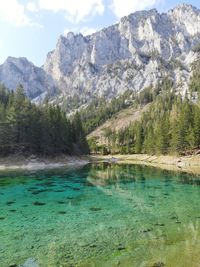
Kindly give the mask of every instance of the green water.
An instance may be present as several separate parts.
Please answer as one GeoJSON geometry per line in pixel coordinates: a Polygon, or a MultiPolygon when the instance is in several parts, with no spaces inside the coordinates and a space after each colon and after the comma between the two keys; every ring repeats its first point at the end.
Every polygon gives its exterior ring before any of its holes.
{"type": "Polygon", "coordinates": [[[64,169],[30,173],[0,173],[0,267],[19,266],[25,263],[29,259],[33,262],[32,266],[46,267],[77,266],[95,266],[99,267],[104,266],[110,267],[114,266],[135,267],[167,266],[190,267],[200,266],[200,177],[194,177],[184,174],[178,174],[159,170],[152,168],[133,165],[123,166],[104,164],[89,165],[81,169],[68,170],[64,169]]]}

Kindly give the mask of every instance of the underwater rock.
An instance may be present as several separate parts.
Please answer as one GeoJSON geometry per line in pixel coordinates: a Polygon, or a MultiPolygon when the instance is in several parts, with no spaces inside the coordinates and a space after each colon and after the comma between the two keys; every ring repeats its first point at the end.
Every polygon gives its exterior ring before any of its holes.
{"type": "Polygon", "coordinates": [[[58,214],[59,214],[63,215],[67,213],[64,211],[59,211],[58,214]]]}
{"type": "Polygon", "coordinates": [[[15,203],[15,201],[8,201],[7,200],[6,205],[10,205],[9,206],[15,203]]]}
{"type": "Polygon", "coordinates": [[[120,243],[117,249],[120,250],[118,251],[124,250],[127,248],[121,244],[120,243]]]}
{"type": "Polygon", "coordinates": [[[155,263],[151,266],[154,267],[164,267],[166,265],[162,262],[158,262],[156,263],[155,263]]]}
{"type": "Polygon", "coordinates": [[[149,194],[149,198],[154,199],[156,198],[156,196],[150,195],[149,194]]]}
{"type": "Polygon", "coordinates": [[[39,189],[37,190],[33,190],[30,192],[34,195],[35,195],[45,192],[49,191],[51,190],[43,189],[39,189]]]}
{"type": "Polygon", "coordinates": [[[179,218],[175,216],[173,216],[169,219],[173,220],[177,220],[179,218]]]}
{"type": "Polygon", "coordinates": [[[150,232],[153,230],[151,229],[146,229],[141,232],[145,233],[150,232]]]}
{"type": "Polygon", "coordinates": [[[153,225],[158,226],[165,226],[165,224],[161,223],[162,224],[157,223],[153,225]]]}
{"type": "Polygon", "coordinates": [[[36,187],[31,187],[26,190],[29,191],[38,190],[38,188],[36,187]]]}
{"type": "Polygon", "coordinates": [[[90,210],[93,211],[99,211],[103,209],[99,208],[91,207],[90,210]]]}
{"type": "Polygon", "coordinates": [[[46,203],[37,201],[36,201],[32,203],[36,206],[41,206],[46,205],[46,203]]]}
{"type": "Polygon", "coordinates": [[[59,201],[56,203],[61,204],[65,204],[65,202],[63,201],[59,201]]]}
{"type": "Polygon", "coordinates": [[[78,188],[73,188],[74,191],[80,191],[82,189],[78,188]]]}
{"type": "Polygon", "coordinates": [[[8,211],[12,212],[16,212],[16,210],[14,209],[8,211]]]}
{"type": "Polygon", "coordinates": [[[98,246],[96,244],[92,244],[88,247],[92,248],[96,248],[98,246]]]}
{"type": "Polygon", "coordinates": [[[36,260],[32,258],[31,258],[27,260],[24,264],[19,266],[20,267],[39,267],[39,266],[36,260]]]}

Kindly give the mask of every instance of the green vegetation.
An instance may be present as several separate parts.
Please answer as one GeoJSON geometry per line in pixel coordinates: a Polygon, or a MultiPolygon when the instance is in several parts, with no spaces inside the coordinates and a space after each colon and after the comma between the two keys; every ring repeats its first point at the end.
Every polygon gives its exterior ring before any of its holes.
{"type": "Polygon", "coordinates": [[[3,86],[0,86],[0,155],[3,156],[15,153],[31,154],[31,153],[45,156],[63,154],[79,154],[88,153],[88,148],[85,136],[79,114],[75,115],[73,120],[69,121],[66,117],[65,113],[61,111],[59,106],[54,107],[47,104],[45,106],[39,107],[31,103],[25,95],[22,86],[19,86],[15,92],[11,92],[3,86]]]}
{"type": "MultiPolygon", "coordinates": [[[[21,86],[18,87],[15,93],[8,90],[3,86],[0,86],[0,155],[7,155],[15,153],[38,154],[44,156],[62,154],[84,154],[89,153],[89,147],[94,153],[110,154],[119,153],[123,154],[134,153],[163,154],[186,154],[200,148],[200,106],[199,102],[200,92],[200,59],[197,59],[192,66],[193,73],[189,87],[189,94],[184,97],[176,94],[174,88],[173,81],[167,77],[158,82],[157,87],[150,86],[138,94],[131,91],[127,91],[122,95],[109,101],[105,98],[96,98],[86,107],[81,109],[80,116],[77,112],[71,120],[67,119],[66,113],[61,109],[59,105],[53,106],[48,104],[41,106],[36,106],[27,99],[21,86]],[[140,120],[131,124],[126,128],[115,131],[109,128],[104,128],[103,141],[99,142],[98,137],[92,137],[87,143],[85,135],[90,133],[109,119],[114,118],[119,111],[124,110],[130,106],[135,108],[144,106],[151,102],[150,108],[142,116],[140,120]]],[[[74,106],[78,105],[79,100],[75,98],[74,106]]]]}
{"type": "Polygon", "coordinates": [[[184,100],[179,96],[175,96],[173,93],[167,92],[159,96],[158,96],[148,112],[144,113],[140,122],[133,123],[128,127],[117,132],[107,129],[104,136],[107,141],[105,146],[98,147],[97,143],[94,139],[89,142],[92,150],[106,154],[111,153],[117,153],[126,154],[137,153],[160,154],[179,153],[183,153],[189,150],[200,147],[200,107],[197,105],[192,103],[186,97],[184,100]]]}
{"type": "Polygon", "coordinates": [[[109,119],[118,112],[123,109],[124,109],[129,106],[132,105],[134,97],[133,92],[129,91],[127,91],[122,95],[109,101],[104,97],[93,100],[86,108],[81,111],[81,116],[83,123],[84,129],[87,134],[91,132],[99,126],[109,119]]]}
{"type": "MultiPolygon", "coordinates": [[[[104,136],[105,141],[103,145],[98,145],[98,140],[93,137],[89,142],[92,151],[107,154],[112,154],[116,153],[125,154],[143,153],[154,154],[186,154],[200,148],[200,106],[198,101],[190,97],[183,97],[174,93],[174,89],[172,91],[173,83],[167,77],[154,89],[150,88],[145,90],[137,97],[137,104],[143,105],[146,103],[152,102],[151,107],[148,112],[144,113],[140,121],[132,123],[129,127],[120,130],[116,132],[110,129],[106,129],[104,136]]],[[[196,67],[193,72],[190,85],[190,92],[199,92],[200,88],[200,68],[196,67]]]]}
{"type": "Polygon", "coordinates": [[[198,97],[200,97],[200,59],[198,60],[196,60],[192,65],[193,77],[192,75],[190,86],[189,84],[189,89],[191,93],[197,93],[198,97]]]}
{"type": "Polygon", "coordinates": [[[99,98],[92,101],[86,108],[81,111],[81,116],[85,132],[88,134],[90,133],[109,119],[116,116],[118,112],[132,106],[136,107],[140,105],[144,105],[153,102],[156,97],[159,93],[161,89],[165,90],[165,87],[172,83],[169,79],[165,79],[162,84],[161,84],[155,88],[151,86],[145,89],[141,93],[137,94],[132,91],[127,91],[123,94],[109,101],[105,98],[99,98]]]}

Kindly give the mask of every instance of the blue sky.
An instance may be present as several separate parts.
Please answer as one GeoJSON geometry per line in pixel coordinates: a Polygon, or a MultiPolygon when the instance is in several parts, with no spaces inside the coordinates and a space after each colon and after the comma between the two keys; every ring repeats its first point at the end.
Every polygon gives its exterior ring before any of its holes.
{"type": "MultiPolygon", "coordinates": [[[[77,33],[81,32],[85,35],[89,34],[97,30],[117,22],[119,18],[135,11],[145,9],[156,8],[161,12],[163,12],[182,2],[177,0],[6,0],[2,0],[0,7],[0,64],[3,63],[8,56],[19,57],[24,56],[38,66],[42,65],[44,63],[47,53],[55,48],[56,43],[60,35],[72,31],[77,33]]],[[[186,0],[185,3],[188,3],[200,8],[200,0],[186,0]]]]}

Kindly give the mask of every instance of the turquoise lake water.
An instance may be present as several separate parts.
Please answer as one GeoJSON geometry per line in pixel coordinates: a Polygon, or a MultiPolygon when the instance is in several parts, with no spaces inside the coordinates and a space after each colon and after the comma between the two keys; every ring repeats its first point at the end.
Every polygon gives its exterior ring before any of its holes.
{"type": "Polygon", "coordinates": [[[0,267],[21,266],[26,262],[33,263],[26,266],[52,267],[71,266],[91,267],[90,266],[104,267],[120,266],[127,267],[161,267],[165,266],[176,267],[195,267],[200,266],[200,177],[194,177],[190,175],[163,171],[153,168],[134,165],[124,166],[103,164],[89,165],[80,169],[63,169],[35,172],[0,172],[0,267]]]}

